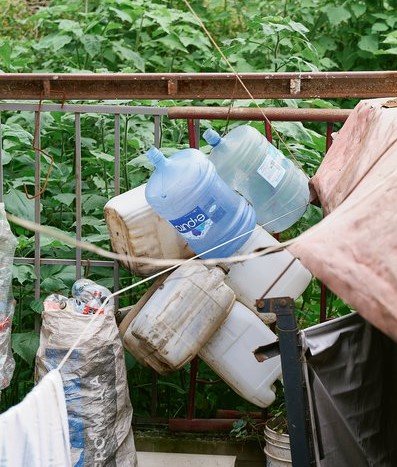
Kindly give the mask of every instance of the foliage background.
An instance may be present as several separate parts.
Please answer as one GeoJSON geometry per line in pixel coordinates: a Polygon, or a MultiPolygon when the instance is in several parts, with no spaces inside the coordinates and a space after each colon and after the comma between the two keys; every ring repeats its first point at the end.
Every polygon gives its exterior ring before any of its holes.
{"type": "MultiPolygon", "coordinates": [[[[56,0],[50,1],[0,0],[0,72],[170,72],[229,71],[181,0],[56,0]]],[[[211,31],[234,66],[240,71],[380,70],[393,69],[397,52],[397,1],[310,0],[282,1],[195,0],[190,3],[211,31]]],[[[75,277],[75,267],[42,266],[42,299],[35,302],[33,291],[34,270],[30,265],[14,266],[14,291],[17,302],[12,343],[17,365],[11,386],[1,394],[0,411],[17,403],[33,385],[33,361],[39,338],[34,331],[34,322],[41,310],[41,300],[50,293],[59,292],[67,295],[75,277]]],[[[108,236],[102,213],[104,204],[113,194],[112,172],[114,135],[112,117],[86,114],[82,116],[83,198],[83,237],[87,240],[109,248],[108,236]]],[[[42,222],[65,231],[74,230],[74,122],[72,114],[53,113],[42,115],[42,146],[56,161],[42,202],[42,222]]],[[[32,193],[34,184],[33,115],[26,112],[1,114],[3,144],[3,157],[6,207],[11,213],[33,219],[33,201],[27,199],[23,190],[24,183],[32,193]]],[[[149,175],[149,168],[141,154],[153,143],[153,122],[145,117],[122,118],[122,191],[141,185],[149,175]]],[[[279,123],[275,125],[310,176],[314,173],[325,151],[324,124],[279,123]]],[[[158,379],[159,414],[166,417],[183,416],[186,411],[188,384],[188,365],[182,372],[158,379]]],[[[198,386],[197,402],[198,416],[211,416],[216,408],[240,408],[246,411],[251,407],[222,383],[198,386]]],[[[140,366],[127,354],[127,366],[131,394],[137,415],[150,415],[151,371],[140,366]]],[[[301,325],[305,326],[318,321],[320,287],[314,279],[299,301],[301,325]]],[[[187,145],[187,133],[184,121],[162,121],[162,147],[168,152],[187,145]]],[[[328,101],[313,99],[304,101],[262,101],[263,105],[314,107],[353,106],[355,101],[328,101]]],[[[73,250],[52,239],[43,237],[41,245],[43,257],[75,258],[73,250]]],[[[283,235],[283,239],[296,235],[321,219],[321,211],[312,206],[299,223],[283,235]]],[[[34,246],[32,234],[15,226],[14,231],[19,240],[17,252],[18,256],[33,256],[34,246]]],[[[84,274],[111,288],[112,281],[108,270],[90,267],[84,274]]],[[[335,317],[349,310],[339,298],[328,295],[328,314],[335,317]]],[[[122,305],[133,303],[145,289],[136,289],[122,300],[122,305]]],[[[199,377],[214,380],[218,378],[202,363],[199,377]]],[[[138,279],[122,270],[122,286],[138,279]]],[[[191,103],[145,101],[140,103],[166,106],[191,103]]],[[[48,170],[49,159],[43,161],[42,175],[48,170]]],[[[205,101],[213,106],[230,102],[205,101]]],[[[236,101],[233,105],[249,105],[249,101],[236,101]]],[[[217,122],[215,126],[225,130],[225,122],[217,122]]],[[[263,125],[251,123],[262,131],[263,125]]],[[[211,123],[203,121],[203,128],[211,123]]]]}

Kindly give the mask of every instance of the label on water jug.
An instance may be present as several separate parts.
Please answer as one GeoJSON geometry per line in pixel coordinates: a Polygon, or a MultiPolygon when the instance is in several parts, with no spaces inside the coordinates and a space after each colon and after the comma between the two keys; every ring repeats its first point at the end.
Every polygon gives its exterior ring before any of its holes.
{"type": "Polygon", "coordinates": [[[208,216],[204,210],[198,206],[197,206],[191,211],[185,215],[173,220],[169,220],[169,221],[181,235],[188,239],[203,239],[212,225],[222,219],[226,212],[222,207],[216,205],[215,201],[212,197],[204,208],[208,212],[208,216]]]}
{"type": "Polygon", "coordinates": [[[275,152],[267,152],[264,160],[257,170],[257,173],[265,179],[272,187],[276,188],[279,183],[280,183],[286,172],[286,170],[281,164],[281,157],[275,152]]]}

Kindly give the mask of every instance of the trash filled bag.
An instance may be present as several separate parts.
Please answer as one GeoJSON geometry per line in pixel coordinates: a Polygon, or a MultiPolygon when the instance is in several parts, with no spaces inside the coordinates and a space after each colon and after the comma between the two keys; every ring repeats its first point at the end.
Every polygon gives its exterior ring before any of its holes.
{"type": "Polygon", "coordinates": [[[80,335],[85,333],[79,344],[61,369],[67,407],[72,459],[73,466],[103,466],[132,467],[136,465],[136,454],[131,427],[132,409],[129,397],[123,349],[114,316],[112,299],[97,316],[92,316],[112,292],[88,279],[81,279],[74,284],[72,289],[73,299],[58,295],[51,295],[45,300],[39,348],[36,358],[36,379],[40,380],[47,372],[56,367],[80,335]]]}
{"type": "Polygon", "coordinates": [[[14,312],[14,301],[12,293],[12,271],[13,259],[17,241],[12,233],[7,220],[3,202],[0,205],[0,392],[8,386],[12,377],[15,365],[11,350],[11,332],[12,320],[14,312]]]}

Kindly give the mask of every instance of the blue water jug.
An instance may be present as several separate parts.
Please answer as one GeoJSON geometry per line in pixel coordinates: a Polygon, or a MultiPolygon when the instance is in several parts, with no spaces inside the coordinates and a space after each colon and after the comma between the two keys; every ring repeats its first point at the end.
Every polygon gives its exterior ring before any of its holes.
{"type": "Polygon", "coordinates": [[[157,148],[152,148],[147,152],[147,156],[155,168],[147,184],[145,195],[148,202],[159,215],[169,221],[174,227],[186,240],[193,251],[204,258],[228,257],[241,247],[248,239],[250,234],[245,235],[206,254],[200,254],[214,247],[254,229],[256,222],[255,212],[245,199],[232,190],[218,175],[214,166],[198,149],[187,149],[178,151],[168,159],[157,148]]]}
{"type": "Polygon", "coordinates": [[[258,223],[271,233],[283,231],[299,220],[306,210],[309,203],[309,192],[308,179],[302,170],[297,167],[252,126],[243,125],[235,128],[222,138],[216,131],[209,129],[204,132],[203,137],[213,148],[210,155],[210,159],[215,166],[218,173],[228,185],[243,195],[253,206],[257,215],[258,223]]]}

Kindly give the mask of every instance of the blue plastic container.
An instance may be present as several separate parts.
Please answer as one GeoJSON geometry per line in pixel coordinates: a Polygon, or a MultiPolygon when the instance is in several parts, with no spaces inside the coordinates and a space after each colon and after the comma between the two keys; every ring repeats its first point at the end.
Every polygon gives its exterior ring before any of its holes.
{"type": "Polygon", "coordinates": [[[204,132],[203,137],[213,148],[210,155],[210,159],[215,166],[218,173],[228,185],[243,195],[254,207],[259,224],[270,233],[280,232],[288,228],[301,218],[306,210],[309,203],[309,192],[308,179],[302,170],[297,167],[252,126],[243,125],[235,128],[222,138],[216,131],[209,129],[204,132]]]}
{"type": "Polygon", "coordinates": [[[145,195],[148,202],[159,215],[169,221],[174,227],[186,240],[193,251],[205,258],[229,257],[248,240],[250,234],[245,235],[209,253],[201,255],[205,251],[254,229],[256,222],[255,212],[246,200],[235,192],[219,177],[213,164],[199,151],[195,149],[186,149],[177,152],[168,159],[155,147],[146,152],[149,159],[155,167],[154,171],[147,184],[145,195]]]}

